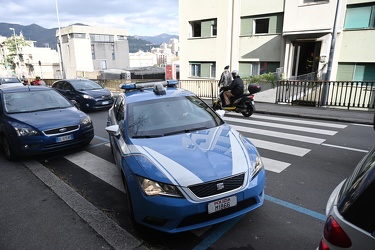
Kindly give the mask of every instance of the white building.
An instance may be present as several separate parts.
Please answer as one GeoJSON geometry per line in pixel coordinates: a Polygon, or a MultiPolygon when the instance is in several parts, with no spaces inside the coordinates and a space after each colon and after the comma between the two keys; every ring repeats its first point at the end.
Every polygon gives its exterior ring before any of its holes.
{"type": "MultiPolygon", "coordinates": [[[[24,41],[28,45],[17,44],[18,51],[21,56],[15,59],[17,66],[14,73],[10,67],[5,65],[5,59],[9,52],[8,48],[6,47],[4,43],[7,38],[5,37],[0,37],[1,50],[0,51],[0,60],[1,64],[0,69],[0,75],[6,76],[10,76],[14,75],[20,78],[23,75],[29,79],[33,79],[37,76],[46,79],[56,79],[60,75],[59,70],[59,57],[57,51],[46,47],[45,48],[35,47],[35,41],[24,41]]],[[[23,35],[21,33],[18,37],[16,34],[17,40],[23,35]]]]}
{"type": "Polygon", "coordinates": [[[241,0],[213,0],[209,1],[189,0],[179,0],[180,25],[180,79],[219,79],[220,74],[226,65],[230,65],[231,70],[238,69],[242,77],[280,70],[289,78],[312,73],[324,78],[329,68],[330,80],[375,80],[375,1],[365,0],[265,0],[261,1],[241,0]]]}
{"type": "MultiPolygon", "coordinates": [[[[96,78],[100,71],[108,69],[119,69],[129,67],[129,49],[127,37],[128,35],[127,31],[123,29],[95,27],[79,25],[72,25],[61,29],[63,71],[64,69],[65,71],[66,78],[85,77],[89,77],[96,78]]],[[[56,32],[57,39],[59,39],[59,29],[56,32]]]]}
{"type": "Polygon", "coordinates": [[[136,67],[159,66],[164,66],[168,64],[172,64],[179,59],[178,58],[179,44],[178,39],[170,39],[168,43],[163,43],[158,47],[153,47],[150,52],[139,51],[135,53],[130,53],[129,56],[130,63],[130,67],[136,67]]]}

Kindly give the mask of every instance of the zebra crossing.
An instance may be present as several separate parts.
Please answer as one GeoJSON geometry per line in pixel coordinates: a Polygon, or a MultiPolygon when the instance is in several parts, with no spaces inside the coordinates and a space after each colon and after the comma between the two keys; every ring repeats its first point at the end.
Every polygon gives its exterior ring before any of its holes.
{"type": "MultiPolygon", "coordinates": [[[[320,122],[308,120],[276,117],[264,115],[259,115],[255,114],[249,118],[244,118],[240,115],[234,114],[225,114],[224,119],[230,126],[248,137],[257,148],[292,156],[299,157],[303,157],[312,150],[308,145],[323,145],[327,138],[336,134],[341,130],[347,127],[346,125],[328,122],[320,122]],[[290,145],[287,143],[272,142],[273,138],[282,139],[284,141],[301,143],[303,146],[290,145]],[[258,138],[252,138],[255,134],[258,138]],[[259,137],[264,137],[264,139],[259,139],[259,137]]],[[[123,192],[124,190],[119,169],[113,163],[99,157],[87,151],[82,151],[77,153],[65,156],[66,159],[123,192]]],[[[289,167],[292,163],[278,159],[274,159],[262,156],[263,162],[267,171],[271,171],[275,173],[279,173],[289,167]]],[[[110,143],[105,143],[108,148],[110,143]]],[[[104,140],[103,138],[98,138],[104,140]]]]}

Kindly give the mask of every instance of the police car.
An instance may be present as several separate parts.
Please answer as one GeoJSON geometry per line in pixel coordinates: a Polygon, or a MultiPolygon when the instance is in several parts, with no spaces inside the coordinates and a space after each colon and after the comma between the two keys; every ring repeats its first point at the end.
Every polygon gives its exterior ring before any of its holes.
{"type": "Polygon", "coordinates": [[[109,135],[111,147],[117,166],[121,169],[131,218],[134,223],[170,233],[175,233],[204,227],[228,220],[247,213],[261,206],[264,200],[265,170],[260,156],[255,146],[246,138],[223,121],[224,111],[215,112],[203,101],[191,92],[177,87],[178,81],[157,82],[126,84],[120,86],[125,92],[119,94],[109,111],[107,129],[109,135]]]}

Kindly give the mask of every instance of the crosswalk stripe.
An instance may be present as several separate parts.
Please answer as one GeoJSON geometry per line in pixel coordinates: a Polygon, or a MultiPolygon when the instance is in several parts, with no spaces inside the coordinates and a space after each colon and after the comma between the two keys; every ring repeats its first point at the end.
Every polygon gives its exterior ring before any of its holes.
{"type": "Polygon", "coordinates": [[[290,125],[280,124],[265,122],[249,120],[232,118],[233,117],[224,117],[225,122],[226,121],[231,121],[246,124],[262,126],[277,128],[292,130],[305,132],[321,134],[328,135],[334,135],[338,132],[336,131],[328,130],[312,128],[297,126],[290,125]]]}
{"type": "Polygon", "coordinates": [[[278,173],[282,172],[285,169],[290,166],[290,163],[288,163],[271,159],[265,157],[261,157],[266,170],[278,173]]]}
{"type": "Polygon", "coordinates": [[[318,138],[306,136],[304,136],[288,133],[279,132],[267,130],[253,128],[240,126],[235,125],[231,125],[231,127],[238,131],[251,133],[261,135],[269,136],[274,137],[291,140],[309,143],[314,144],[321,144],[326,141],[325,140],[325,139],[318,138]]]}
{"type": "Polygon", "coordinates": [[[327,127],[343,129],[347,127],[347,125],[338,124],[322,122],[318,122],[309,120],[301,120],[289,118],[271,117],[269,116],[253,115],[252,114],[252,118],[267,120],[276,121],[286,122],[290,123],[301,124],[305,124],[310,125],[327,127]]]}
{"type": "Polygon", "coordinates": [[[303,156],[309,152],[310,152],[310,149],[308,149],[300,147],[291,146],[283,144],[265,141],[251,138],[249,138],[254,145],[258,148],[262,148],[265,149],[279,152],[292,155],[299,156],[303,156]]]}
{"type": "Polygon", "coordinates": [[[101,179],[114,187],[123,192],[125,192],[122,181],[121,174],[119,170],[116,165],[86,151],[81,151],[81,152],[65,156],[65,158],[75,164],[84,169],[90,173],[101,179]]]}

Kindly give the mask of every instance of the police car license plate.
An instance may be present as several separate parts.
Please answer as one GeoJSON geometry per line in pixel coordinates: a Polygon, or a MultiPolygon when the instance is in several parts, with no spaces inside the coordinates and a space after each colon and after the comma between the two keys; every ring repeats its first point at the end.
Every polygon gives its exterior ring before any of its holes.
{"type": "Polygon", "coordinates": [[[102,105],[106,105],[109,104],[109,101],[104,101],[103,100],[102,105]]]}
{"type": "Polygon", "coordinates": [[[73,139],[73,135],[71,133],[70,135],[60,136],[62,137],[57,137],[56,140],[57,143],[71,140],[73,139]]]}
{"type": "Polygon", "coordinates": [[[236,196],[232,196],[226,198],[214,201],[215,202],[208,203],[208,212],[209,214],[226,209],[237,205],[237,198],[236,196]]]}

